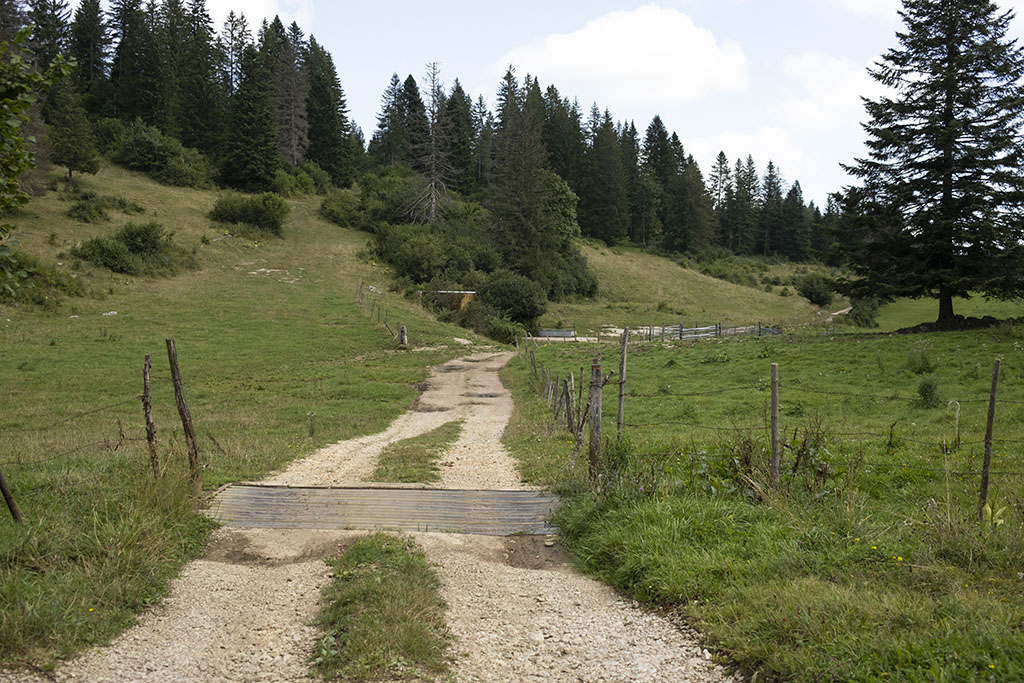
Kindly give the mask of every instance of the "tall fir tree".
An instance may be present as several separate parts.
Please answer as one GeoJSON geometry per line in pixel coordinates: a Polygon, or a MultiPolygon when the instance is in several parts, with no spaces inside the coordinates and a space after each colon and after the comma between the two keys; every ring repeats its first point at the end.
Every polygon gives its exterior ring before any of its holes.
{"type": "Polygon", "coordinates": [[[447,136],[442,141],[444,155],[451,167],[451,184],[454,189],[464,194],[473,194],[477,187],[474,160],[475,130],[473,112],[473,102],[456,79],[445,102],[444,117],[447,128],[447,136]]]}
{"type": "Polygon", "coordinates": [[[99,170],[99,155],[91,126],[81,101],[82,96],[74,90],[72,84],[66,81],[57,84],[51,91],[50,105],[48,109],[49,124],[47,138],[50,149],[50,162],[67,167],[68,181],[72,181],[74,172],[94,174],[99,170]]]}
{"type": "Polygon", "coordinates": [[[792,260],[800,261],[805,260],[809,257],[811,249],[811,213],[805,205],[801,187],[799,181],[795,181],[786,194],[782,204],[780,223],[774,247],[776,252],[792,260]]]}
{"type": "Polygon", "coordinates": [[[110,31],[100,4],[100,0],[83,0],[76,8],[70,30],[69,53],[76,63],[72,74],[78,93],[94,93],[103,88],[107,81],[109,65],[109,51],[111,44],[110,31]]]}
{"type": "Polygon", "coordinates": [[[219,70],[223,57],[213,35],[212,21],[206,8],[206,0],[189,0],[186,10],[186,25],[182,51],[183,59],[178,73],[182,95],[177,101],[177,126],[183,145],[194,147],[214,156],[218,155],[224,142],[227,95],[219,70]]]}
{"type": "Polygon", "coordinates": [[[629,230],[629,206],[626,177],[623,167],[623,156],[619,144],[619,138],[609,110],[605,110],[604,115],[598,114],[591,126],[592,130],[590,144],[586,151],[580,196],[579,221],[583,234],[600,239],[609,244],[619,243],[627,239],[629,230]]]}
{"type": "Polygon", "coordinates": [[[581,186],[586,148],[581,123],[581,116],[578,105],[561,96],[554,85],[549,85],[543,96],[545,114],[542,138],[548,153],[549,162],[553,170],[569,184],[570,188],[579,193],[581,186]]]}
{"type": "Polygon", "coordinates": [[[252,34],[244,14],[236,14],[231,10],[228,15],[218,38],[222,55],[221,76],[224,90],[228,96],[233,95],[241,79],[242,58],[246,47],[252,43],[252,34]]]}
{"type": "Polygon", "coordinates": [[[783,184],[782,177],[772,161],[769,161],[761,185],[761,199],[758,214],[758,236],[757,251],[765,256],[778,251],[777,238],[777,232],[780,228],[782,220],[783,202],[783,184]]]}
{"type": "Polygon", "coordinates": [[[407,144],[403,152],[401,160],[409,164],[416,170],[422,172],[426,170],[422,162],[420,151],[429,144],[430,136],[430,123],[427,116],[426,107],[416,80],[410,73],[403,83],[398,97],[400,114],[403,118],[407,144]]]}
{"type": "Polygon", "coordinates": [[[1024,296],[1024,147],[1021,131],[1024,120],[1024,52],[1008,35],[1013,12],[1002,13],[991,1],[905,0],[900,14],[905,29],[897,33],[898,46],[889,50],[869,72],[875,80],[891,89],[890,95],[865,101],[868,156],[845,168],[863,184],[844,190],[849,265],[855,276],[844,289],[853,296],[937,298],[939,322],[954,319],[953,298],[975,292],[998,297],[1024,296]]]}
{"type": "Polygon", "coordinates": [[[45,72],[56,57],[67,53],[70,40],[70,10],[65,0],[27,0],[28,20],[34,27],[29,45],[34,65],[41,72],[45,72]]]}
{"type": "Polygon", "coordinates": [[[494,139],[496,124],[493,115],[490,111],[482,95],[480,95],[472,108],[474,134],[473,163],[476,186],[481,189],[485,188],[489,183],[492,177],[494,161],[494,139]]]}
{"type": "Polygon", "coordinates": [[[336,185],[343,186],[350,184],[353,176],[353,158],[346,101],[337,71],[330,53],[311,36],[306,53],[306,66],[309,78],[309,86],[306,105],[309,143],[305,157],[315,162],[329,174],[336,185]]]}
{"type": "Polygon", "coordinates": [[[222,180],[229,185],[246,191],[261,191],[268,188],[279,165],[274,84],[271,71],[262,56],[252,44],[243,50],[240,73],[241,79],[231,101],[231,116],[221,168],[222,180]]]}
{"type": "Polygon", "coordinates": [[[377,117],[377,126],[369,146],[369,154],[378,165],[385,166],[405,160],[409,149],[408,137],[402,110],[401,94],[402,86],[397,73],[393,73],[389,84],[382,97],[381,110],[377,117]]]}

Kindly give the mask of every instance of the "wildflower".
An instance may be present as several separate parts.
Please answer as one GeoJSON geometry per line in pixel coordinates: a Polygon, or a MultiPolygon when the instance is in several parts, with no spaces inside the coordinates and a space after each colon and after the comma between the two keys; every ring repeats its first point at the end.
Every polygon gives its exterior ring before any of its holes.
{"type": "Polygon", "coordinates": [[[93,612],[94,610],[94,608],[88,608],[88,612],[93,612]]]}
{"type": "Polygon", "coordinates": [[[878,549],[877,545],[873,545],[872,548],[872,549],[876,550],[878,549]]]}

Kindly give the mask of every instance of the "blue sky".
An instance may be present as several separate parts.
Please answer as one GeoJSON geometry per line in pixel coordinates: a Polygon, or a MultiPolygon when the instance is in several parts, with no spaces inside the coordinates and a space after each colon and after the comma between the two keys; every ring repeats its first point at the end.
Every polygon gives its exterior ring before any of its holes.
{"type": "MultiPolygon", "coordinates": [[[[481,94],[491,103],[503,72],[511,62],[519,75],[535,74],[543,86],[553,82],[564,96],[577,99],[586,111],[594,101],[618,120],[634,120],[642,135],[654,114],[660,114],[669,130],[677,132],[706,174],[720,149],[732,160],[752,153],[761,172],[772,159],[788,182],[800,180],[806,198],[823,205],[827,194],[850,181],[838,165],[864,153],[860,95],[875,97],[883,91],[867,76],[865,68],[896,42],[899,0],[663,0],[654,3],[601,0],[526,0],[502,4],[465,0],[345,2],[314,0],[206,0],[218,30],[229,9],[241,10],[254,27],[266,16],[280,15],[287,24],[294,20],[332,53],[353,118],[369,139],[375,127],[382,94],[393,72],[422,81],[426,62],[439,61],[442,80],[449,86],[457,76],[474,99],[481,94]]],[[[1008,0],[1004,8],[1024,9],[1024,0],[1008,0]]],[[[1019,20],[1013,34],[1021,35],[1019,20]]]]}

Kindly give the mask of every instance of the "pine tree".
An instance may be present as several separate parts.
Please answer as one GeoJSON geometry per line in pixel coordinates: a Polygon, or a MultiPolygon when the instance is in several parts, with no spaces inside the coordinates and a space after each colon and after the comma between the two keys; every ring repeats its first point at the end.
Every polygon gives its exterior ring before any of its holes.
{"type": "Polygon", "coordinates": [[[409,146],[401,98],[402,86],[397,73],[394,73],[382,99],[381,110],[377,118],[377,128],[370,142],[369,153],[377,164],[384,166],[403,161],[407,158],[409,146]]]}
{"type": "Polygon", "coordinates": [[[21,0],[0,0],[0,42],[9,42],[13,40],[18,33],[19,29],[26,25],[27,19],[23,10],[21,0]]]}
{"type": "Polygon", "coordinates": [[[619,145],[622,155],[622,161],[629,211],[629,218],[628,235],[630,240],[638,245],[644,243],[641,227],[643,223],[643,216],[648,207],[644,205],[641,195],[640,160],[640,145],[638,132],[634,122],[630,121],[628,125],[622,125],[619,134],[619,145]]]}
{"type": "Polygon", "coordinates": [[[494,148],[494,138],[496,123],[482,95],[477,100],[472,109],[474,132],[474,146],[473,150],[474,168],[474,176],[477,187],[483,190],[488,184],[492,176],[494,148]]]}
{"type": "Polygon", "coordinates": [[[72,181],[74,170],[83,173],[95,174],[99,169],[99,155],[92,129],[81,102],[81,95],[75,92],[70,83],[62,82],[50,91],[52,95],[48,109],[49,128],[47,138],[50,148],[50,159],[53,163],[64,166],[68,169],[68,180],[72,181]]]}
{"type": "Polygon", "coordinates": [[[65,0],[27,0],[28,20],[34,27],[29,46],[34,64],[40,72],[45,72],[56,57],[67,52],[69,41],[70,26],[69,21],[71,13],[65,0]]]}
{"type": "Polygon", "coordinates": [[[331,55],[311,35],[306,53],[306,66],[309,78],[309,88],[306,105],[309,143],[305,157],[315,162],[328,173],[338,186],[347,186],[353,177],[353,162],[346,102],[337,72],[331,55]]]}
{"type": "Polygon", "coordinates": [[[723,212],[727,190],[732,186],[732,174],[730,164],[724,152],[720,151],[709,175],[710,193],[712,200],[714,210],[718,213],[723,212]]]}
{"type": "Polygon", "coordinates": [[[222,78],[224,85],[224,91],[230,96],[235,92],[241,79],[241,69],[243,54],[246,47],[252,43],[252,35],[244,14],[237,15],[230,10],[220,35],[221,47],[223,55],[222,70],[222,78]]]}
{"type": "Polygon", "coordinates": [[[758,215],[758,242],[757,249],[762,255],[766,256],[778,250],[776,243],[776,233],[779,229],[782,221],[783,197],[782,178],[772,161],[769,161],[761,186],[761,200],[758,215]]]}
{"type": "Polygon", "coordinates": [[[462,87],[458,79],[456,79],[445,103],[444,118],[447,125],[447,138],[442,140],[444,157],[448,159],[452,170],[451,183],[454,189],[464,194],[474,192],[477,187],[474,159],[475,131],[472,101],[462,87]]]}
{"type": "Polygon", "coordinates": [[[152,2],[147,10],[143,10],[140,0],[115,0],[112,4],[113,33],[116,43],[110,74],[112,107],[117,116],[128,121],[138,118],[151,125],[162,123],[160,57],[153,29],[156,22],[156,10],[152,2]]]}
{"type": "Polygon", "coordinates": [[[111,43],[110,33],[101,8],[99,0],[83,0],[75,11],[70,30],[70,38],[69,53],[76,63],[73,74],[77,92],[88,93],[100,87],[107,79],[109,64],[109,50],[111,43]]]}
{"type": "Polygon", "coordinates": [[[230,186],[249,191],[260,191],[268,188],[279,165],[274,88],[270,70],[261,55],[254,46],[250,45],[243,50],[241,66],[241,79],[231,102],[231,118],[221,172],[224,182],[230,186]]]}
{"type": "Polygon", "coordinates": [[[183,40],[182,62],[179,68],[180,91],[185,94],[177,99],[177,125],[182,143],[210,154],[219,153],[224,141],[227,93],[218,69],[224,58],[214,40],[212,23],[204,0],[189,0],[186,16],[187,23],[183,40]]]}
{"type": "Polygon", "coordinates": [[[604,115],[598,114],[591,126],[591,140],[585,156],[580,198],[579,222],[584,234],[598,238],[609,244],[615,244],[628,238],[629,220],[629,206],[626,179],[618,136],[609,111],[605,110],[604,115]]]}
{"type": "Polygon", "coordinates": [[[399,93],[398,104],[406,136],[407,146],[402,152],[401,160],[409,164],[416,170],[422,172],[426,170],[422,164],[418,151],[429,145],[430,135],[430,128],[425,105],[415,78],[410,74],[403,83],[399,93]]]}
{"type": "Polygon", "coordinates": [[[774,246],[776,252],[792,260],[801,261],[808,258],[811,248],[811,213],[804,203],[802,191],[799,181],[795,181],[787,193],[782,205],[779,228],[774,246]]]}
{"type": "Polygon", "coordinates": [[[953,298],[975,292],[1004,298],[1024,296],[1024,147],[1020,130],[1024,121],[1024,52],[1007,35],[1013,12],[1002,13],[990,1],[904,0],[900,15],[906,29],[896,35],[900,45],[889,50],[869,72],[875,80],[892,89],[892,95],[866,101],[869,155],[845,169],[864,184],[844,190],[844,208],[848,214],[846,242],[852,246],[848,262],[856,276],[845,288],[850,295],[885,298],[933,296],[939,300],[939,322],[954,318],[953,298]]]}
{"type": "Polygon", "coordinates": [[[428,129],[427,137],[413,150],[415,167],[421,170],[427,181],[424,192],[417,202],[415,211],[423,213],[423,217],[428,224],[435,224],[439,217],[440,205],[447,192],[447,184],[453,175],[453,170],[447,155],[451,137],[445,109],[446,101],[443,84],[440,80],[438,62],[432,62],[427,65],[425,82],[427,97],[425,107],[428,129]]]}
{"type": "Polygon", "coordinates": [[[569,184],[570,188],[579,193],[581,185],[586,145],[581,125],[581,115],[577,104],[561,97],[555,85],[549,85],[545,91],[543,100],[545,113],[542,137],[552,169],[569,184]]]}

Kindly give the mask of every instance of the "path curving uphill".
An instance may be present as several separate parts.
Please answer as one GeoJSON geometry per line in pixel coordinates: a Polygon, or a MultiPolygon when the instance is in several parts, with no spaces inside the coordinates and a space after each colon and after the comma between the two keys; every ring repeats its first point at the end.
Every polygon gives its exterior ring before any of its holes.
{"type": "MultiPolygon", "coordinates": [[[[612,589],[571,569],[564,551],[542,537],[504,537],[419,533],[412,534],[439,572],[453,642],[450,652],[453,679],[459,681],[726,681],[733,680],[708,660],[696,636],[622,599],[612,589]]],[[[308,659],[317,635],[310,625],[317,612],[320,591],[331,574],[322,559],[338,553],[348,542],[366,531],[221,528],[213,532],[205,556],[189,564],[172,585],[168,597],[108,646],[94,649],[66,663],[46,678],[0,671],[1,681],[182,681],[310,681],[308,659]]],[[[443,458],[441,489],[527,489],[500,439],[512,411],[512,398],[497,376],[512,353],[484,353],[467,356],[434,368],[417,403],[380,434],[339,442],[295,463],[262,483],[297,486],[366,486],[381,451],[390,443],[422,434],[452,420],[465,420],[462,435],[443,458]]]]}

